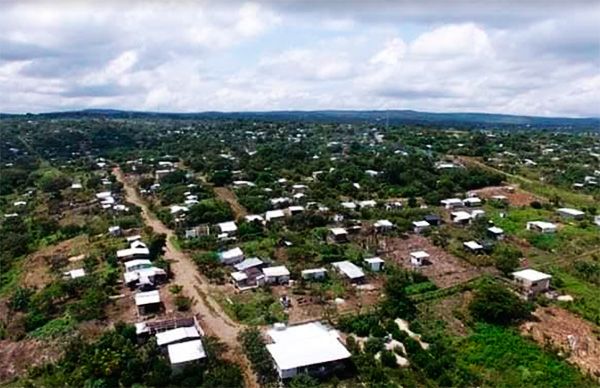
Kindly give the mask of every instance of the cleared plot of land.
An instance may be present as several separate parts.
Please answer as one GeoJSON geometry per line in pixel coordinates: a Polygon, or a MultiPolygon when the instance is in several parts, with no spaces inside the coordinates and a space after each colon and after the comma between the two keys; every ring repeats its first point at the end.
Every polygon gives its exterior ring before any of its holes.
{"type": "Polygon", "coordinates": [[[522,324],[520,328],[523,334],[530,336],[543,347],[549,343],[554,347],[558,348],[568,355],[567,360],[576,365],[582,370],[600,380],[600,333],[593,325],[565,310],[557,307],[540,307],[532,314],[538,319],[522,324]]]}
{"type": "Polygon", "coordinates": [[[463,321],[465,316],[468,316],[468,306],[473,297],[473,291],[464,291],[466,292],[457,293],[444,298],[435,299],[418,305],[419,315],[420,320],[430,321],[432,317],[444,321],[449,332],[455,335],[462,336],[467,336],[470,332],[469,328],[463,321]]]}
{"type": "Polygon", "coordinates": [[[470,264],[463,261],[455,256],[432,244],[426,237],[419,235],[412,235],[406,239],[394,237],[385,239],[381,247],[386,253],[383,255],[385,259],[392,260],[407,269],[415,269],[430,279],[434,284],[440,288],[445,288],[466,282],[480,275],[480,270],[470,264]],[[424,265],[420,267],[414,267],[410,261],[410,253],[414,251],[419,251],[421,250],[426,252],[430,255],[429,260],[430,264],[424,265]]]}
{"type": "Polygon", "coordinates": [[[224,187],[215,187],[214,191],[216,195],[219,199],[224,201],[228,203],[233,211],[237,219],[243,218],[247,213],[246,209],[240,204],[235,193],[228,188],[224,187]]]}
{"type": "Polygon", "coordinates": [[[0,340],[0,382],[7,382],[18,376],[23,376],[27,369],[33,366],[37,366],[57,360],[60,356],[62,346],[56,346],[46,342],[38,340],[25,339],[20,341],[0,340]]]}
{"type": "Polygon", "coordinates": [[[506,197],[510,205],[515,206],[528,206],[533,201],[540,201],[541,198],[533,194],[515,187],[514,192],[509,192],[506,188],[506,186],[493,186],[471,191],[475,193],[481,198],[490,199],[494,196],[502,195],[506,197]]]}

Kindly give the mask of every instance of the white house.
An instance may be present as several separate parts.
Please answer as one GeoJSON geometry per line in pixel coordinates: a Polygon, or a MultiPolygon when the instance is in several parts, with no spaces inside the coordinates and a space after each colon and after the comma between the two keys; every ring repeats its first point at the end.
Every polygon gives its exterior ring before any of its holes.
{"type": "Polygon", "coordinates": [[[529,296],[533,296],[545,291],[549,289],[550,283],[551,275],[544,273],[531,269],[527,269],[519,271],[512,273],[515,282],[524,293],[529,296]]]}
{"type": "Polygon", "coordinates": [[[382,270],[384,266],[385,261],[379,257],[373,257],[371,258],[365,258],[364,261],[366,265],[370,270],[374,272],[378,272],[382,270]]]}
{"type": "Polygon", "coordinates": [[[339,243],[343,243],[348,241],[348,231],[344,228],[330,228],[328,237],[330,241],[330,242],[339,243]]]}
{"type": "Polygon", "coordinates": [[[467,224],[471,221],[472,215],[469,213],[465,211],[456,211],[451,213],[452,218],[452,222],[455,224],[467,224]]]}
{"type": "Polygon", "coordinates": [[[473,207],[480,206],[482,205],[482,201],[480,198],[476,197],[468,197],[463,200],[463,204],[468,207],[473,207]]]}
{"type": "Polygon", "coordinates": [[[384,219],[380,220],[379,220],[374,223],[374,226],[377,232],[381,233],[386,232],[392,230],[394,226],[393,223],[388,220],[384,219]]]}
{"type": "Polygon", "coordinates": [[[146,258],[150,253],[148,248],[144,247],[132,247],[124,249],[117,251],[117,258],[123,261],[126,261],[138,258],[146,258]]]}
{"type": "Polygon", "coordinates": [[[426,221],[422,220],[418,221],[416,221],[412,222],[413,227],[413,231],[418,234],[419,234],[430,228],[430,224],[426,221]]]}
{"type": "Polygon", "coordinates": [[[582,211],[576,209],[568,208],[560,208],[556,210],[559,215],[564,218],[570,219],[574,219],[579,220],[584,218],[586,214],[582,211]]]}
{"type": "Polygon", "coordinates": [[[310,269],[302,270],[301,273],[302,278],[306,280],[320,280],[325,278],[328,271],[324,268],[313,268],[315,269],[310,269]]]}
{"type": "Polygon", "coordinates": [[[163,269],[153,266],[150,260],[146,259],[138,259],[136,260],[132,260],[125,263],[124,281],[127,286],[131,287],[139,285],[151,285],[153,286],[162,281],[166,280],[167,276],[166,272],[163,269]]]}
{"type": "Polygon", "coordinates": [[[289,282],[290,278],[290,273],[288,269],[284,266],[275,266],[271,267],[263,268],[262,271],[265,277],[265,282],[271,284],[285,284],[289,282]]]}
{"type": "Polygon", "coordinates": [[[184,327],[179,327],[157,333],[155,334],[157,345],[160,346],[167,346],[175,343],[186,342],[184,341],[199,339],[201,336],[199,330],[194,326],[188,326],[184,327]]]}
{"type": "Polygon", "coordinates": [[[461,199],[457,198],[448,198],[450,199],[445,199],[440,201],[441,204],[447,209],[452,209],[457,207],[461,207],[463,206],[463,202],[461,199]]]}
{"type": "Polygon", "coordinates": [[[222,252],[218,253],[219,261],[223,264],[232,265],[240,262],[244,260],[244,254],[240,247],[236,247],[222,252]]]}
{"type": "Polygon", "coordinates": [[[158,290],[152,290],[154,291],[141,292],[137,292],[134,297],[136,305],[140,314],[148,314],[156,311],[160,308],[161,302],[160,294],[158,290]]]}
{"type": "Polygon", "coordinates": [[[254,268],[262,266],[264,263],[262,260],[256,257],[252,257],[246,259],[241,262],[234,265],[234,268],[238,271],[244,271],[250,268],[254,268]]]}
{"type": "Polygon", "coordinates": [[[487,229],[488,235],[489,235],[495,239],[498,240],[503,240],[504,238],[504,230],[498,227],[494,226],[487,229]]]}
{"type": "Polygon", "coordinates": [[[246,217],[245,215],[245,220],[250,223],[253,222],[258,222],[262,224],[265,221],[263,217],[259,215],[247,215],[246,217]]]}
{"type": "Polygon", "coordinates": [[[167,350],[171,366],[174,372],[178,373],[188,364],[200,361],[206,358],[207,356],[200,338],[195,340],[187,341],[168,345],[167,350]]]}
{"type": "Polygon", "coordinates": [[[217,224],[218,229],[219,227],[220,233],[230,235],[235,234],[237,231],[237,227],[234,221],[227,221],[229,222],[224,222],[217,224]]]}
{"type": "Polygon", "coordinates": [[[270,210],[272,211],[267,211],[265,214],[265,218],[267,222],[270,222],[282,219],[286,216],[283,210],[270,210]]]}
{"type": "Polygon", "coordinates": [[[423,251],[415,251],[410,253],[410,261],[412,265],[417,266],[422,266],[424,263],[430,256],[427,252],[423,251]]]}
{"type": "Polygon", "coordinates": [[[557,230],[557,226],[554,224],[549,222],[541,221],[530,221],[532,222],[527,222],[526,226],[527,230],[537,231],[543,233],[555,233],[557,230]]]}
{"type": "Polygon", "coordinates": [[[341,205],[344,209],[349,210],[354,210],[358,207],[357,206],[354,202],[341,202],[341,205]]]}
{"type": "Polygon", "coordinates": [[[317,322],[309,323],[287,327],[281,323],[268,331],[268,335],[274,343],[265,345],[273,360],[280,379],[289,379],[301,373],[305,373],[318,376],[326,374],[336,368],[341,367],[341,363],[352,356],[342,343],[338,333],[317,322]]]}
{"type": "Polygon", "coordinates": [[[353,283],[358,283],[364,281],[365,277],[365,274],[362,269],[357,266],[349,261],[341,261],[332,263],[332,265],[338,272],[346,277],[353,283]]]}
{"type": "Polygon", "coordinates": [[[464,242],[463,245],[466,249],[474,253],[475,253],[479,252],[483,250],[483,246],[475,241],[466,241],[468,242],[464,242]]]}

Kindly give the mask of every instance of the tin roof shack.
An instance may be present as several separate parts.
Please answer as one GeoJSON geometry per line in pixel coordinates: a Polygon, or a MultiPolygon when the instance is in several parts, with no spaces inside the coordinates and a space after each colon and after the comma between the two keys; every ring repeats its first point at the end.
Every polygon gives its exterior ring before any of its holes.
{"type": "Polygon", "coordinates": [[[140,292],[136,293],[134,297],[137,308],[140,315],[145,315],[160,311],[162,305],[159,292],[158,290],[152,290],[154,291],[140,292]]]}
{"type": "Polygon", "coordinates": [[[362,269],[349,261],[342,261],[338,262],[331,263],[332,265],[339,273],[343,275],[349,279],[351,283],[363,283],[365,280],[365,274],[362,269]]]}
{"type": "Polygon", "coordinates": [[[330,329],[317,321],[288,327],[280,324],[269,330],[268,335],[274,343],[265,345],[273,360],[279,376],[283,380],[292,378],[298,374],[304,373],[319,377],[324,376],[344,367],[346,361],[352,356],[341,342],[339,335],[335,330],[330,329]]]}
{"type": "Polygon", "coordinates": [[[471,214],[465,211],[457,211],[451,213],[452,218],[452,222],[456,225],[466,225],[470,223],[472,218],[471,214]]]}
{"type": "Polygon", "coordinates": [[[576,209],[568,208],[560,208],[556,210],[559,215],[563,218],[568,219],[580,220],[584,218],[586,214],[582,211],[576,209]]]}
{"type": "Polygon", "coordinates": [[[415,221],[412,223],[413,227],[413,231],[418,234],[422,233],[428,229],[430,228],[430,226],[429,222],[421,220],[422,221],[415,221]]]}
{"type": "Polygon", "coordinates": [[[261,270],[257,267],[251,267],[244,270],[233,272],[231,274],[231,282],[241,291],[243,291],[256,288],[265,284],[265,276],[261,270]]]}
{"type": "Polygon", "coordinates": [[[313,268],[315,269],[310,269],[302,270],[301,273],[301,277],[305,280],[324,280],[327,274],[327,270],[324,268],[313,268]]]}
{"type": "Polygon", "coordinates": [[[370,271],[375,272],[379,272],[384,269],[383,268],[385,263],[385,261],[379,257],[373,257],[371,258],[366,258],[365,257],[364,262],[366,266],[370,271]]]}
{"type": "Polygon", "coordinates": [[[244,255],[242,250],[238,247],[226,251],[220,252],[218,255],[219,260],[222,264],[231,265],[239,263],[244,260],[244,255]]]}
{"type": "Polygon", "coordinates": [[[526,226],[527,230],[536,231],[542,233],[554,233],[558,230],[555,224],[549,222],[539,221],[530,221],[532,222],[527,222],[526,226]]]}
{"type": "Polygon", "coordinates": [[[423,265],[429,264],[431,263],[427,260],[430,256],[427,252],[423,251],[415,251],[410,253],[410,261],[412,265],[419,267],[423,265]]]}
{"type": "Polygon", "coordinates": [[[269,284],[287,284],[290,279],[290,273],[288,269],[284,266],[274,266],[272,267],[263,268],[262,271],[265,277],[265,282],[269,284]]]}
{"type": "Polygon", "coordinates": [[[467,199],[466,197],[463,201],[464,206],[469,207],[477,207],[482,205],[482,201],[480,198],[476,197],[468,197],[467,199]]]}
{"type": "Polygon", "coordinates": [[[391,231],[394,227],[393,223],[388,220],[384,219],[382,219],[374,223],[374,227],[377,233],[385,233],[391,231]]]}
{"type": "Polygon", "coordinates": [[[487,229],[487,233],[488,235],[496,240],[503,240],[505,236],[504,233],[503,229],[502,229],[498,227],[494,226],[487,229]]]}
{"type": "Polygon", "coordinates": [[[329,242],[334,243],[345,243],[349,241],[348,236],[348,231],[344,228],[331,228],[329,231],[327,238],[329,242]]]}
{"type": "Polygon", "coordinates": [[[230,221],[228,222],[224,222],[217,224],[217,226],[220,232],[220,234],[224,234],[228,236],[234,235],[237,231],[237,227],[235,222],[234,221],[230,221]]]}
{"type": "Polygon", "coordinates": [[[266,212],[265,215],[265,219],[267,223],[285,219],[285,215],[284,211],[279,209],[280,210],[271,210],[266,212]]]}
{"type": "Polygon", "coordinates": [[[157,285],[167,280],[167,273],[162,269],[153,266],[150,260],[146,259],[136,259],[125,262],[125,267],[124,280],[126,285],[131,288],[139,287],[144,288],[153,288],[157,285]]]}
{"type": "Polygon", "coordinates": [[[464,248],[468,251],[475,254],[482,253],[484,249],[483,245],[482,245],[475,241],[468,241],[463,243],[464,248]]]}
{"type": "Polygon", "coordinates": [[[142,241],[138,240],[127,241],[130,242],[130,247],[125,249],[117,250],[117,258],[122,261],[127,261],[137,259],[144,259],[148,257],[150,253],[148,248],[142,241]]]}
{"type": "Polygon", "coordinates": [[[167,347],[167,351],[173,372],[176,374],[180,373],[187,365],[200,362],[206,358],[207,356],[200,339],[187,341],[173,344],[167,347]]]}
{"type": "Polygon", "coordinates": [[[457,198],[448,198],[450,199],[445,199],[440,201],[441,205],[442,205],[447,209],[452,209],[456,208],[461,207],[463,206],[463,202],[461,199],[457,198]]]}
{"type": "Polygon", "coordinates": [[[515,282],[523,294],[529,298],[537,295],[548,290],[550,286],[551,275],[531,269],[520,270],[512,274],[515,282]]]}

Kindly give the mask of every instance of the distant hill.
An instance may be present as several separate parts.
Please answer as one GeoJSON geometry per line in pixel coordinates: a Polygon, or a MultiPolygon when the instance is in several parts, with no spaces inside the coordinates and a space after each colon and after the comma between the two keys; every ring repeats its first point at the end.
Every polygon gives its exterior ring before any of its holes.
{"type": "Polygon", "coordinates": [[[21,117],[32,119],[39,118],[154,118],[177,119],[220,119],[224,120],[243,119],[278,121],[336,122],[345,123],[368,123],[379,124],[388,122],[392,124],[424,124],[440,126],[487,128],[527,127],[561,129],[588,130],[596,131],[600,130],[600,118],[580,118],[546,117],[480,113],[433,113],[408,110],[340,110],[304,111],[231,112],[166,113],[154,112],[126,111],[107,109],[90,109],[78,111],[55,112],[36,114],[14,115],[0,114],[0,118],[21,117]]]}

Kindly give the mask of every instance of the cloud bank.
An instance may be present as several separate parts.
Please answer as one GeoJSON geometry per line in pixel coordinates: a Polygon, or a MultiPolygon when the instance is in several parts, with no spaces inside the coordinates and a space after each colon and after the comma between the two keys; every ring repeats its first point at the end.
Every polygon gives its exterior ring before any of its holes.
{"type": "Polygon", "coordinates": [[[492,0],[478,3],[467,1],[443,2],[432,1],[310,2],[295,1],[249,2],[142,2],[81,1],[75,2],[7,1],[0,4],[0,111],[20,113],[89,108],[109,108],[182,112],[214,110],[343,109],[412,109],[443,112],[472,111],[539,115],[600,116],[600,2],[570,2],[546,1],[526,2],[492,0]]]}

